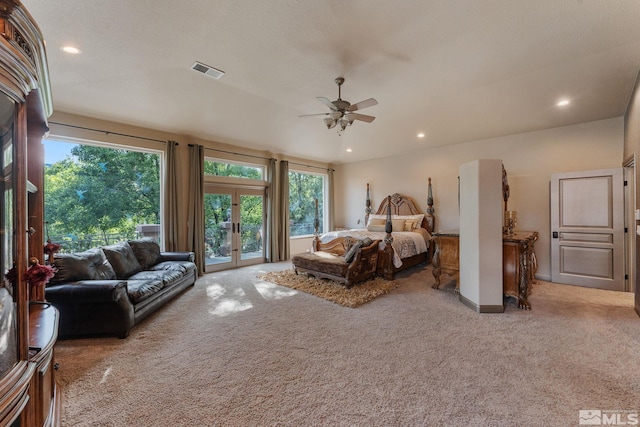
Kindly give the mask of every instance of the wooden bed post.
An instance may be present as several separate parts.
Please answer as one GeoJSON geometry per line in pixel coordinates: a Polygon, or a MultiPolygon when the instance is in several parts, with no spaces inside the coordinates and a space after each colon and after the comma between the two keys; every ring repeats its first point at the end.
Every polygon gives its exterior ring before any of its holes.
{"type": "Polygon", "coordinates": [[[393,257],[394,251],[392,246],[393,240],[392,233],[393,229],[391,211],[391,198],[390,194],[387,198],[387,205],[386,220],[385,229],[386,235],[384,240],[385,244],[384,250],[386,255],[386,264],[384,267],[384,273],[385,279],[389,280],[393,280],[393,257]]]}
{"type": "Polygon", "coordinates": [[[366,199],[365,218],[365,219],[364,225],[365,229],[368,223],[369,215],[370,215],[372,211],[371,207],[370,192],[369,183],[367,183],[366,199]]]}

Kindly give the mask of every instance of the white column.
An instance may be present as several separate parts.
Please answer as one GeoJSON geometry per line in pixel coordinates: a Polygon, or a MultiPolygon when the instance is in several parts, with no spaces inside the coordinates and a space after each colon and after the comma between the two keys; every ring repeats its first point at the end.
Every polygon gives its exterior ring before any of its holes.
{"type": "Polygon", "coordinates": [[[461,165],[459,169],[460,185],[460,300],[468,306],[478,312],[503,312],[502,229],[503,204],[502,185],[502,160],[482,159],[461,165]]]}

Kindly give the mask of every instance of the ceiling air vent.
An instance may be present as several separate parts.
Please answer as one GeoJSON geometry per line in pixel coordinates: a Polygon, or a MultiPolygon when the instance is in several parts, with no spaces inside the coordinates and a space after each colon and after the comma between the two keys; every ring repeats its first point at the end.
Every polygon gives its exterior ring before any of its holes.
{"type": "Polygon", "coordinates": [[[222,71],[204,64],[196,61],[191,67],[191,69],[204,74],[215,79],[220,79],[225,73],[222,71]]]}

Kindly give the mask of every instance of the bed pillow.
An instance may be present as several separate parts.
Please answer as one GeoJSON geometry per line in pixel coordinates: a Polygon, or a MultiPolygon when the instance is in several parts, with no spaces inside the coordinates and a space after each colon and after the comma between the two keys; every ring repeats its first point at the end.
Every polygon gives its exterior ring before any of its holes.
{"type": "Polygon", "coordinates": [[[386,222],[386,220],[381,218],[373,218],[372,220],[371,218],[368,225],[382,225],[384,226],[386,222]]]}
{"type": "Polygon", "coordinates": [[[385,232],[385,225],[368,225],[367,227],[367,231],[374,232],[385,232]]]}
{"type": "Polygon", "coordinates": [[[386,215],[375,214],[371,214],[368,221],[367,225],[381,225],[377,223],[381,220],[382,220],[382,224],[383,226],[386,220],[386,215]]]}
{"type": "MultiPolygon", "coordinates": [[[[395,215],[391,215],[392,219],[415,220],[418,222],[418,226],[421,225],[424,218],[424,214],[406,215],[395,215]]],[[[373,214],[369,216],[369,220],[368,224],[371,224],[374,219],[381,219],[386,222],[386,215],[373,214]]],[[[394,230],[396,230],[394,226],[394,230]]]]}

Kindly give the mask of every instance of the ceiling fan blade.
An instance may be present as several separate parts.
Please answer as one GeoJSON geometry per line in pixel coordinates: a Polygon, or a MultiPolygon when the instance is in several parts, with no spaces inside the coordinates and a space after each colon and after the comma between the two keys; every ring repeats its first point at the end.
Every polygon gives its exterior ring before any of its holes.
{"type": "Polygon", "coordinates": [[[348,117],[356,120],[363,121],[369,123],[373,122],[376,118],[373,116],[366,115],[354,113],[350,113],[349,115],[348,113],[348,117]]]}
{"type": "Polygon", "coordinates": [[[377,105],[379,103],[374,98],[370,98],[354,104],[353,104],[348,107],[348,111],[354,111],[366,108],[377,105]]]}
{"type": "Polygon", "coordinates": [[[331,114],[329,113],[315,113],[317,114],[312,114],[298,115],[298,117],[302,117],[317,116],[325,116],[331,114]]]}
{"type": "Polygon", "coordinates": [[[337,111],[337,109],[333,102],[328,99],[329,98],[323,97],[317,97],[318,100],[324,104],[333,111],[337,111]]]}

